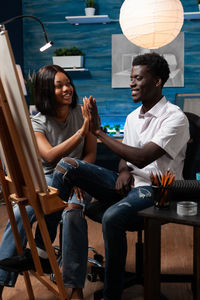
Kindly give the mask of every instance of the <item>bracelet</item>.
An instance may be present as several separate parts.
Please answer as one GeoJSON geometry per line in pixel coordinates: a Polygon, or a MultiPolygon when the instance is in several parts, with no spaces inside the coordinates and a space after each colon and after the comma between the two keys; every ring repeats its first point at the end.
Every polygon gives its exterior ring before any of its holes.
{"type": "Polygon", "coordinates": [[[84,137],[85,136],[82,136],[79,132],[78,130],[76,133],[77,137],[78,135],[83,141],[84,137]]]}

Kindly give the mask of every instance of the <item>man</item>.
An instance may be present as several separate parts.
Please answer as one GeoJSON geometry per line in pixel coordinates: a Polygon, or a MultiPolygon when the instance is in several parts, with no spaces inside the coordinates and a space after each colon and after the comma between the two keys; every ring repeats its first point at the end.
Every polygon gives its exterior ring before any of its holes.
{"type": "MultiPolygon", "coordinates": [[[[134,230],[142,218],[137,215],[138,211],[153,205],[153,198],[150,177],[150,173],[166,172],[169,168],[176,175],[176,179],[181,179],[187,141],[189,140],[189,125],[186,117],[181,109],[167,101],[162,94],[162,89],[169,76],[169,68],[165,58],[155,53],[149,53],[137,56],[133,59],[130,85],[133,100],[136,104],[142,100],[142,105],[137,109],[128,115],[125,125],[123,142],[121,143],[105,134],[100,127],[100,121],[95,101],[92,97],[85,99],[84,107],[85,113],[89,114],[91,131],[95,135],[114,152],[121,157],[118,173],[98,166],[67,157],[60,160],[54,172],[52,186],[58,188],[60,197],[65,200],[73,186],[77,186],[84,190],[97,199],[99,204],[106,209],[102,218],[102,223],[105,246],[106,263],[105,267],[104,300],[120,300],[122,296],[127,247],[126,242],[126,231],[134,230]]],[[[73,251],[80,252],[82,247],[78,247],[73,251]]],[[[63,259],[67,259],[66,255],[63,251],[63,259]]],[[[88,234],[83,229],[83,235],[88,234]]],[[[86,204],[86,214],[88,209],[86,204]]]]}
{"type": "Polygon", "coordinates": [[[132,97],[135,103],[142,101],[142,105],[127,116],[124,131],[124,138],[122,143],[118,142],[107,135],[100,129],[100,121],[96,105],[95,100],[90,98],[85,100],[84,108],[90,115],[90,130],[106,145],[114,152],[121,157],[118,170],[118,173],[93,165],[73,159],[65,158],[58,163],[53,180],[53,186],[58,187],[60,197],[64,199],[69,187],[77,186],[86,191],[97,199],[103,204],[108,207],[103,215],[102,222],[105,245],[106,264],[105,268],[104,297],[105,300],[120,300],[122,295],[123,287],[123,281],[125,266],[127,249],[126,240],[126,230],[134,230],[138,222],[141,222],[142,218],[137,216],[137,212],[152,205],[153,203],[152,190],[150,178],[151,173],[165,172],[169,169],[176,175],[176,179],[182,179],[182,172],[187,142],[189,139],[189,125],[186,117],[180,108],[168,102],[162,94],[162,89],[169,76],[169,69],[167,61],[161,56],[155,53],[147,53],[149,54],[139,55],[133,60],[130,85],[132,97]]]}

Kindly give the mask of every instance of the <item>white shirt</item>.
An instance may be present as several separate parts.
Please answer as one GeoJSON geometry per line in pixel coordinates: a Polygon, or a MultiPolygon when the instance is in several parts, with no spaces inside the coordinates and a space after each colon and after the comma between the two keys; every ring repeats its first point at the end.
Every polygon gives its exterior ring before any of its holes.
{"type": "Polygon", "coordinates": [[[189,139],[189,123],[187,118],[181,109],[177,106],[167,101],[164,96],[160,101],[147,112],[144,114],[141,106],[128,115],[126,121],[124,129],[124,136],[123,143],[133,147],[142,148],[146,143],[152,142],[156,144],[166,151],[165,155],[141,169],[139,169],[128,161],[127,165],[133,169],[132,174],[134,175],[135,183],[134,182],[135,187],[147,185],[151,185],[150,174],[152,171],[154,174],[159,172],[164,173],[169,169],[175,173],[175,179],[182,179],[182,173],[187,143],[189,139]]]}

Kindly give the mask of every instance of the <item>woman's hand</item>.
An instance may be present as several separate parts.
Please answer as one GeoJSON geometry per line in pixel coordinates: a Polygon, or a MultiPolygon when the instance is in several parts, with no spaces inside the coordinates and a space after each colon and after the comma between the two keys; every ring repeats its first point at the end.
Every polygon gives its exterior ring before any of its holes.
{"type": "Polygon", "coordinates": [[[134,186],[134,179],[131,173],[127,170],[124,170],[120,172],[116,182],[116,189],[122,197],[125,197],[134,186]]]}
{"type": "Polygon", "coordinates": [[[69,197],[69,200],[71,200],[74,193],[75,193],[76,196],[78,201],[81,203],[84,201],[84,196],[85,192],[79,188],[77,187],[73,187],[73,188],[69,197]]]}
{"type": "Polygon", "coordinates": [[[84,113],[89,119],[90,124],[89,127],[90,131],[95,135],[97,135],[97,133],[100,129],[100,124],[101,124],[95,99],[91,96],[88,98],[84,97],[84,108],[83,106],[84,113]]]}
{"type": "MultiPolygon", "coordinates": [[[[89,114],[86,109],[85,110],[83,105],[81,105],[82,114],[84,119],[83,125],[82,126],[80,130],[80,134],[83,136],[86,136],[89,130],[89,114]]],[[[84,97],[83,99],[83,104],[84,102],[84,97]]]]}

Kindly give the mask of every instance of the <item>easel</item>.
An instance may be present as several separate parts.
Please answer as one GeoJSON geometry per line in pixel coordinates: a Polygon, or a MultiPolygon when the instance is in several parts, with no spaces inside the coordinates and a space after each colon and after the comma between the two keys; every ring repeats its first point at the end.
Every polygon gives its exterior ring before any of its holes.
{"type": "MultiPolygon", "coordinates": [[[[3,194],[7,209],[18,253],[22,255],[23,251],[14,215],[11,201],[18,204],[26,233],[34,261],[35,265],[36,271],[29,271],[43,284],[55,294],[58,299],[64,300],[68,298],[49,235],[44,218],[44,214],[48,214],[64,208],[67,205],[57,196],[58,192],[57,190],[47,186],[43,172],[39,153],[34,135],[29,117],[28,111],[19,80],[9,39],[6,31],[0,32],[0,139],[5,161],[7,177],[5,175],[4,170],[0,162],[0,178],[3,194]],[[52,269],[55,275],[56,284],[53,283],[43,272],[32,232],[25,206],[30,205],[33,207],[52,269]]],[[[23,273],[28,294],[30,299],[35,300],[28,271],[23,273]]]]}

